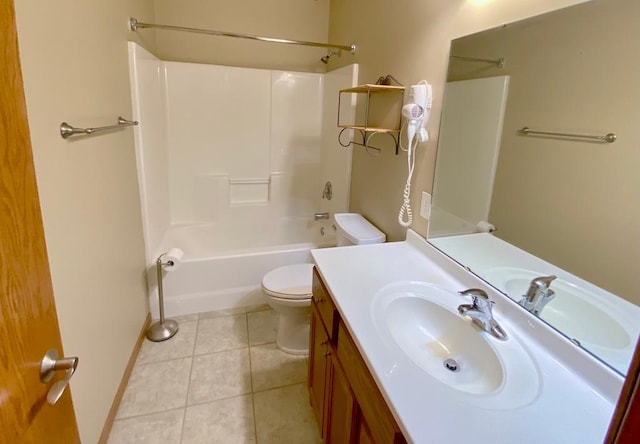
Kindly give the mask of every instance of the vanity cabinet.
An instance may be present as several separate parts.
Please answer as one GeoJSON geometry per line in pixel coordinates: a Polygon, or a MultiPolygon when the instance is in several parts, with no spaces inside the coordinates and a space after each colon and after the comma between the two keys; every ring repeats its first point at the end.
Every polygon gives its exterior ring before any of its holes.
{"type": "Polygon", "coordinates": [[[314,268],[310,335],[308,384],[310,399],[323,439],[325,443],[406,443],[400,430],[355,345],[317,271],[314,268]]]}

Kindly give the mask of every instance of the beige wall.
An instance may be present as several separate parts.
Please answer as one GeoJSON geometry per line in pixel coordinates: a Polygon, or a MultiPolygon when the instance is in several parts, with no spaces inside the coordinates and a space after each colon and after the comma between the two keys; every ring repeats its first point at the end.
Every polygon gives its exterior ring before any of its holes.
{"type": "MultiPolygon", "coordinates": [[[[18,33],[35,164],[56,303],[65,353],[80,357],[78,370],[71,383],[73,398],[82,441],[90,444],[97,441],[132,349],[147,312],[144,272],[145,265],[132,129],[126,129],[83,139],[64,141],[57,131],[62,120],[77,126],[97,126],[114,123],[118,115],[131,116],[126,40],[133,35],[126,28],[130,13],[152,21],[154,12],[150,1],[133,0],[44,2],[35,0],[16,0],[18,33]]],[[[153,47],[153,34],[145,34],[144,46],[153,47]]]]}
{"type": "MultiPolygon", "coordinates": [[[[231,0],[154,0],[156,23],[178,26],[209,29],[227,32],[241,33],[288,39],[327,42],[329,20],[329,0],[272,0],[268,1],[254,0],[245,1],[231,0]]],[[[326,72],[326,66],[319,61],[326,53],[326,49],[260,42],[234,38],[201,35],[171,31],[157,31],[158,58],[167,60],[249,67],[316,72],[326,72]]],[[[343,55],[341,59],[349,59],[343,55]]]]}
{"type": "Polygon", "coordinates": [[[506,57],[505,69],[469,64],[456,63],[450,79],[464,79],[507,74],[511,76],[510,88],[490,219],[499,229],[496,234],[509,242],[640,305],[638,264],[640,260],[640,177],[637,170],[640,163],[640,135],[637,130],[640,119],[640,62],[628,54],[640,54],[640,3],[636,0],[598,0],[540,19],[532,26],[530,21],[485,33],[480,38],[460,39],[453,47],[456,54],[483,54],[489,57],[506,57]],[[601,134],[616,132],[618,139],[613,145],[519,136],[516,130],[524,126],[549,131],[601,134]]]}
{"type": "MultiPolygon", "coordinates": [[[[434,87],[434,101],[431,120],[428,125],[431,140],[419,147],[413,186],[412,204],[415,216],[413,228],[426,235],[426,221],[418,216],[421,191],[431,191],[443,88],[446,76],[450,40],[468,34],[526,17],[580,2],[579,0],[401,0],[392,2],[381,0],[332,0],[331,5],[329,40],[334,41],[353,41],[360,47],[355,57],[344,57],[330,61],[330,69],[355,61],[360,63],[360,79],[362,83],[375,81],[379,76],[390,73],[407,86],[426,78],[434,87]]],[[[361,148],[354,148],[351,193],[351,210],[362,213],[387,234],[390,240],[404,239],[404,229],[397,224],[397,214],[402,201],[402,192],[406,178],[406,154],[395,156],[390,145],[379,158],[369,157],[361,148]]]]}

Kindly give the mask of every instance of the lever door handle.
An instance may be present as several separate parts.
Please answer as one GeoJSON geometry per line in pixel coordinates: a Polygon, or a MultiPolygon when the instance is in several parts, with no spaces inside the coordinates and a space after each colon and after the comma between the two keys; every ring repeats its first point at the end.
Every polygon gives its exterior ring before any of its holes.
{"type": "Polygon", "coordinates": [[[47,394],[47,400],[52,406],[59,400],[73,375],[77,367],[79,359],[76,357],[68,357],[59,358],[57,349],[50,349],[45,354],[41,362],[40,371],[40,381],[47,384],[53,377],[56,371],[65,370],[66,374],[64,378],[58,381],[52,385],[47,394]]]}

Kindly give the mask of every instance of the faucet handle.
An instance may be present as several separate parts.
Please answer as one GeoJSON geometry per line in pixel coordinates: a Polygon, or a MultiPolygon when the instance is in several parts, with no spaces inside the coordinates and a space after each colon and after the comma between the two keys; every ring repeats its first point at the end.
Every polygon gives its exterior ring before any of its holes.
{"type": "Polygon", "coordinates": [[[462,291],[457,292],[464,297],[468,295],[472,297],[472,308],[486,313],[491,313],[494,302],[490,300],[487,294],[484,290],[476,288],[473,288],[462,291]]]}
{"type": "Polygon", "coordinates": [[[483,299],[488,300],[489,298],[487,294],[484,290],[476,288],[471,288],[466,290],[460,291],[457,293],[463,296],[468,296],[468,295],[476,297],[483,299]]]}
{"type": "Polygon", "coordinates": [[[530,283],[530,286],[541,290],[545,290],[548,289],[552,282],[552,281],[556,279],[558,277],[555,275],[551,275],[549,276],[543,276],[534,278],[530,283]]]}

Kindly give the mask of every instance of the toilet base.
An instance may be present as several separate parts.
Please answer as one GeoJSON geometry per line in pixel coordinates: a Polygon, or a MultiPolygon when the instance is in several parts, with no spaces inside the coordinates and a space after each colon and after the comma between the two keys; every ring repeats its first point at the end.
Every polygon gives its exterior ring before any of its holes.
{"type": "Polygon", "coordinates": [[[309,343],[313,264],[306,263],[283,266],[275,269],[266,274],[262,281],[262,289],[268,303],[278,315],[278,322],[276,340],[277,347],[284,353],[301,356],[308,355],[309,343]]]}
{"type": "Polygon", "coordinates": [[[310,307],[304,308],[297,308],[298,313],[293,314],[289,313],[278,313],[278,327],[276,340],[276,344],[279,349],[285,353],[295,355],[308,355],[309,345],[310,319],[310,307]]]}
{"type": "Polygon", "coordinates": [[[268,303],[276,313],[278,317],[277,333],[276,338],[276,345],[284,353],[301,356],[308,355],[310,325],[311,299],[297,300],[285,300],[266,294],[266,298],[268,303]]]}

